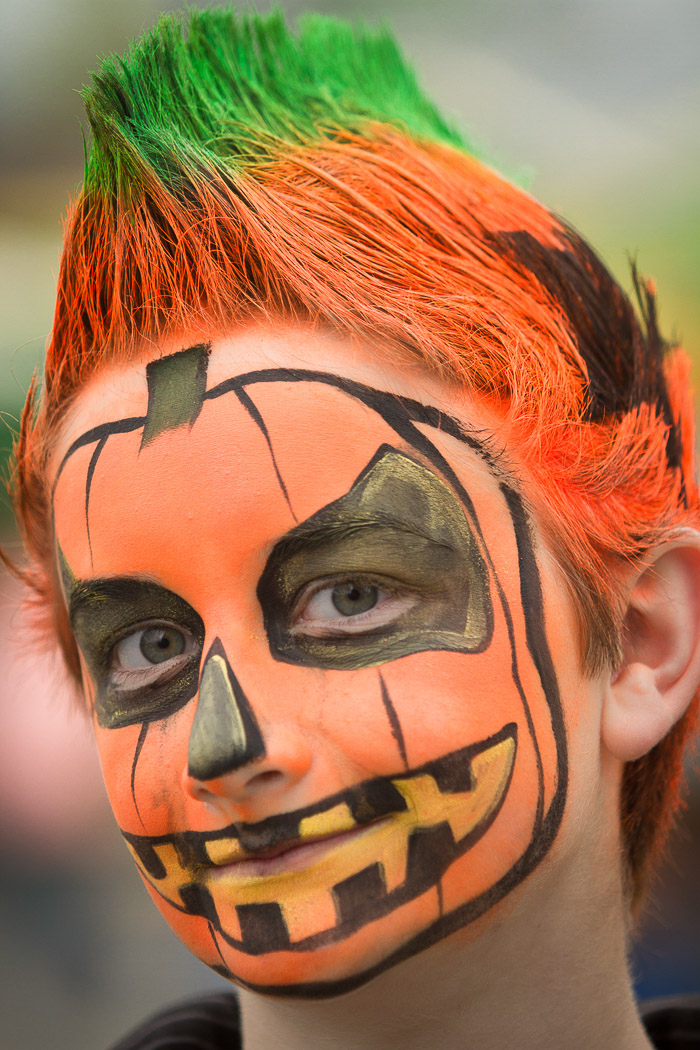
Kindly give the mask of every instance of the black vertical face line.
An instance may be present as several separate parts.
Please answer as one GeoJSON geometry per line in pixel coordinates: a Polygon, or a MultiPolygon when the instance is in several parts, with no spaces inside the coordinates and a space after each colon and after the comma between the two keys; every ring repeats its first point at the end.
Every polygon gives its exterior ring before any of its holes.
{"type": "Polygon", "coordinates": [[[265,748],[263,739],[252,709],[230,665],[220,639],[215,639],[203,664],[199,687],[197,708],[190,735],[188,751],[188,770],[191,777],[205,781],[233,772],[265,756],[265,748]]]}
{"type": "Polygon", "coordinates": [[[141,727],[134,753],[132,764],[130,785],[131,787],[131,793],[135,808],[140,821],[143,827],[144,823],[139,808],[136,796],[135,784],[137,767],[138,761],[145,742],[150,722],[144,722],[141,727]]]}
{"type": "Polygon", "coordinates": [[[268,430],[260,412],[250,395],[242,386],[235,390],[239,400],[260,430],[267,444],[269,450],[274,471],[286,502],[294,521],[298,520],[291,503],[287,488],[280,472],[268,430]]]}
{"type": "MultiPolygon", "coordinates": [[[[511,486],[501,483],[501,488],[512,518],[518,551],[519,571],[522,603],[528,614],[525,621],[527,645],[542,682],[543,688],[550,705],[553,732],[557,745],[557,792],[546,817],[541,813],[542,801],[538,802],[538,822],[543,824],[537,847],[543,856],[551,844],[561,820],[568,787],[568,765],[566,731],[557,676],[546,636],[543,597],[540,576],[531,543],[529,523],[521,496],[511,486]]],[[[538,760],[541,778],[541,758],[538,751],[538,760]]]]}
{"type": "Polygon", "coordinates": [[[206,387],[208,360],[211,344],[200,344],[151,362],[146,367],[148,394],[148,405],[142,439],[142,448],[163,432],[185,425],[192,426],[201,410],[206,387]]]}
{"type": "Polygon", "coordinates": [[[89,463],[86,479],[85,494],[85,508],[86,530],[91,563],[92,565],[93,557],[90,529],[89,510],[90,496],[91,486],[98,460],[106,444],[108,435],[105,435],[97,442],[89,463]]]}
{"type": "Polygon", "coordinates": [[[383,705],[387,714],[392,734],[396,742],[400,755],[405,767],[408,768],[408,762],[404,736],[400,722],[395,708],[393,704],[380,670],[378,674],[383,705]]]}
{"type": "Polygon", "coordinates": [[[209,920],[208,925],[210,935],[220,960],[221,965],[216,967],[217,971],[218,972],[227,979],[232,979],[233,976],[227,966],[221,951],[214,927],[209,920]]]}
{"type": "Polygon", "coordinates": [[[452,491],[429,469],[396,449],[384,445],[347,493],[297,526],[277,543],[269,558],[257,589],[273,657],[286,662],[332,669],[355,669],[380,664],[415,652],[442,650],[475,653],[487,648],[494,627],[487,570],[464,513],[452,491]],[[309,584],[325,579],[331,584],[359,580],[371,589],[393,588],[415,602],[401,615],[368,633],[314,636],[294,624],[295,609],[309,584]]]}

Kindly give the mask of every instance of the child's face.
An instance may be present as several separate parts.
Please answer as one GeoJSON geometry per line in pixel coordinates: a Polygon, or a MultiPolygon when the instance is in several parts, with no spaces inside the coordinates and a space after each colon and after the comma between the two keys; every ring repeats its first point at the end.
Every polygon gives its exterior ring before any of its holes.
{"type": "Polygon", "coordinates": [[[244,984],[282,994],[330,994],[353,986],[486,914],[539,864],[558,835],[567,789],[567,749],[561,694],[574,718],[585,693],[568,599],[550,558],[539,546],[516,485],[493,453],[488,433],[447,388],[329,334],[280,325],[215,341],[210,354],[184,340],[163,357],[102,375],[83,391],[69,426],[54,493],[57,557],[77,641],[107,789],[119,825],[152,897],[179,937],[210,966],[244,984]],[[460,418],[436,410],[452,399],[460,418]]]}

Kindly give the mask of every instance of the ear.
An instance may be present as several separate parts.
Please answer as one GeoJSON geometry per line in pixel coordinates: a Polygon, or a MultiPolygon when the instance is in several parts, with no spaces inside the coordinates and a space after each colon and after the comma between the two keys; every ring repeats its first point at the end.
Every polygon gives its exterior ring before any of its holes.
{"type": "Polygon", "coordinates": [[[677,538],[650,551],[645,559],[643,570],[632,580],[623,632],[623,661],[607,686],[603,704],[601,729],[602,743],[611,754],[625,763],[637,759],[653,748],[682,716],[700,684],[700,533],[685,528],[677,538]]]}

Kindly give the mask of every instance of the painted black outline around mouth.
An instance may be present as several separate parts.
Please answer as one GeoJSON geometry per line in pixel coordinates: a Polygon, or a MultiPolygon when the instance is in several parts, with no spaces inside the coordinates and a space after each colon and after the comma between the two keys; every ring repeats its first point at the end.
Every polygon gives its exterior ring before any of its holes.
{"type": "MultiPolygon", "coordinates": [[[[233,948],[249,955],[259,955],[276,950],[299,952],[312,951],[341,940],[436,886],[449,867],[482,837],[498,816],[509,790],[517,752],[517,723],[509,723],[486,740],[456,750],[415,768],[368,780],[292,813],[278,815],[242,828],[232,825],[214,832],[189,832],[152,837],[121,832],[147,876],[149,884],[173,907],[184,913],[205,918],[220,937],[233,948]],[[237,838],[259,848],[281,843],[300,844],[300,821],[346,803],[359,828],[405,811],[408,805],[394,783],[430,775],[445,795],[468,792],[475,787],[472,769],[472,760],[506,740],[512,740],[515,750],[507,781],[496,804],[462,839],[455,841],[447,820],[429,828],[415,828],[408,837],[406,880],[394,889],[365,901],[362,910],[353,909],[346,917],[339,908],[339,920],[335,926],[294,942],[284,937],[282,912],[276,904],[242,905],[236,910],[252,919],[255,909],[267,909],[266,920],[271,932],[269,938],[257,941],[232,937],[222,927],[210,892],[203,884],[207,870],[215,868],[207,853],[207,844],[224,839],[237,838]],[[161,845],[173,845],[181,864],[200,880],[184,884],[179,889],[182,906],[158,891],[158,881],[167,876],[167,871],[154,848],[161,845]],[[277,910],[276,922],[272,920],[272,908],[277,910]],[[273,944],[276,934],[282,943],[273,944]]],[[[359,889],[365,871],[376,888],[380,865],[375,864],[349,877],[359,889]]]]}

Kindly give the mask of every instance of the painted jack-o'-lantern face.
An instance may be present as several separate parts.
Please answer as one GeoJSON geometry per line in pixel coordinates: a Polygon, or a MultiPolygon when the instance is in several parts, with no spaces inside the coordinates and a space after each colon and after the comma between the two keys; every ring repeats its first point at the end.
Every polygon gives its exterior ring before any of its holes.
{"type": "Polygon", "coordinates": [[[310,995],[342,992],[471,922],[509,893],[544,856],[558,829],[567,786],[562,711],[545,626],[539,574],[522,499],[472,433],[436,409],[329,373],[265,368],[214,383],[208,375],[209,347],[196,346],[149,363],[142,412],[104,421],[75,440],[60,464],[54,494],[57,552],[73,629],[80,647],[107,787],[121,830],[155,902],[181,939],[217,971],[272,994],[310,995]]]}

